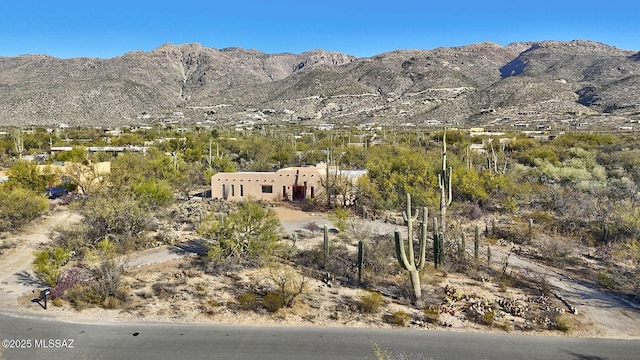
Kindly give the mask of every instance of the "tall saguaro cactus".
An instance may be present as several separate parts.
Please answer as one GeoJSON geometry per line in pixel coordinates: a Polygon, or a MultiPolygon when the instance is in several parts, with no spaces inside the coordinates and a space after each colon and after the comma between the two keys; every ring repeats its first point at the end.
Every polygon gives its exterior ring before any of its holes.
{"type": "Polygon", "coordinates": [[[440,191],[440,205],[441,229],[439,241],[440,247],[442,250],[445,246],[446,240],[446,211],[452,200],[452,195],[451,178],[452,168],[447,166],[446,129],[443,130],[443,137],[442,141],[443,145],[442,152],[442,165],[441,172],[438,176],[438,179],[440,191]]]}
{"type": "Polygon", "coordinates": [[[438,268],[441,263],[442,245],[440,235],[438,227],[438,222],[437,217],[433,217],[433,245],[434,267],[438,268]]]}
{"type": "Polygon", "coordinates": [[[411,282],[415,299],[415,306],[422,307],[422,298],[419,273],[423,268],[425,264],[426,241],[427,235],[427,226],[428,212],[426,207],[423,208],[423,216],[421,228],[420,248],[417,261],[415,257],[413,245],[413,219],[411,211],[411,197],[407,193],[407,209],[404,218],[406,219],[408,230],[408,250],[405,252],[405,246],[402,240],[399,229],[395,231],[395,244],[396,256],[400,265],[409,272],[411,282]]]}
{"type": "Polygon", "coordinates": [[[326,269],[329,253],[329,242],[328,227],[325,223],[323,230],[323,264],[326,269]]]}

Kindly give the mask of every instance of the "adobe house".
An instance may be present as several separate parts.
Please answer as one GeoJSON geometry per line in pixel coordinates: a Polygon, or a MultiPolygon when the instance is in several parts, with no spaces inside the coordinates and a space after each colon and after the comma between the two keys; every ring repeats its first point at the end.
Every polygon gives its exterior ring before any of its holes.
{"type": "MultiPolygon", "coordinates": [[[[322,188],[322,181],[327,175],[327,166],[324,162],[311,167],[290,167],[271,172],[251,172],[217,173],[211,177],[211,197],[221,199],[236,201],[249,199],[271,201],[280,201],[284,200],[297,201],[314,198],[322,188]]],[[[330,168],[330,172],[334,173],[335,169],[330,168]]]]}
{"type": "Polygon", "coordinates": [[[211,187],[213,198],[237,201],[249,199],[271,201],[279,201],[283,200],[298,201],[314,198],[322,187],[321,180],[326,177],[327,171],[326,164],[320,163],[313,167],[292,167],[280,169],[275,172],[250,172],[218,173],[212,176],[211,187]]]}

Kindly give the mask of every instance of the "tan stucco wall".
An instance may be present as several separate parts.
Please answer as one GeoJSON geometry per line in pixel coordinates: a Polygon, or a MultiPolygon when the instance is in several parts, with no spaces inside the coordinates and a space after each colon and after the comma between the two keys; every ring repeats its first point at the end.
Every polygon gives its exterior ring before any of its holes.
{"type": "MultiPolygon", "coordinates": [[[[289,200],[293,200],[294,192],[294,187],[298,186],[297,191],[303,191],[305,199],[316,197],[321,188],[321,179],[326,175],[326,168],[322,166],[317,167],[298,167],[281,169],[275,172],[253,172],[221,173],[215,174],[212,178],[211,188],[213,198],[224,198],[223,189],[226,189],[227,197],[228,200],[237,201],[249,199],[270,201],[289,200]],[[272,192],[268,193],[263,192],[263,186],[271,186],[272,192]]],[[[299,200],[303,193],[297,193],[299,200]]]]}

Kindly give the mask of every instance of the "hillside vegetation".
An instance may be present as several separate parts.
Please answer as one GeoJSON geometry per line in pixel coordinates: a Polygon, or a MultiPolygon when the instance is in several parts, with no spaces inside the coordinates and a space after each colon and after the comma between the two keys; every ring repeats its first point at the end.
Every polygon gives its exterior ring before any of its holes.
{"type": "MultiPolygon", "coordinates": [[[[0,190],[0,224],[12,224],[15,194],[41,200],[46,185],[66,186],[72,194],[51,202],[51,209],[65,205],[82,215],[79,224],[54,230],[53,242],[38,250],[33,271],[55,290],[52,295],[80,309],[95,305],[106,308],[141,307],[140,299],[176,299],[183,290],[200,300],[202,313],[215,314],[222,302],[232,312],[274,313],[299,306],[319,306],[309,283],[370,291],[340,302],[333,315],[338,318],[347,314],[377,314],[390,303],[404,307],[383,319],[398,324],[446,323],[455,315],[489,326],[524,330],[553,329],[565,331],[572,326],[562,314],[575,306],[556,299],[544,275],[521,261],[553,267],[590,285],[637,303],[640,293],[640,231],[638,153],[640,145],[634,136],[591,133],[567,133],[541,140],[514,133],[500,135],[454,130],[445,131],[393,129],[320,131],[302,127],[271,127],[245,132],[191,128],[188,133],[159,127],[108,136],[94,128],[65,129],[56,134],[40,129],[24,135],[24,154],[37,153],[48,143],[75,143],[73,149],[39,160],[52,165],[57,161],[76,162],[88,168],[92,162],[110,160],[111,172],[85,183],[86,177],[58,177],[51,167],[41,174],[25,161],[12,161],[11,136],[4,137],[4,159],[11,177],[0,190]],[[328,214],[336,230],[330,232],[311,222],[293,231],[284,232],[270,204],[249,201],[237,204],[216,199],[191,201],[191,195],[208,188],[210,176],[219,171],[269,171],[284,166],[312,164],[328,158],[334,166],[368,170],[348,192],[350,205],[326,196],[343,185],[338,179],[312,199],[294,204],[305,210],[328,214]],[[198,254],[181,262],[177,280],[158,275],[153,285],[127,279],[128,270],[114,259],[148,248],[176,243],[198,254]],[[108,141],[113,144],[136,145],[156,139],[166,139],[150,145],[145,154],[90,152],[84,147],[108,141]],[[185,286],[191,277],[199,279],[205,274],[229,284],[222,300],[203,282],[194,290],[185,286]],[[370,222],[399,229],[397,250],[392,234],[368,227],[370,222]],[[470,284],[483,289],[492,288],[492,298],[462,288],[470,284]],[[367,146],[352,147],[348,139],[363,137],[367,146]],[[442,195],[451,202],[443,206],[442,195]],[[74,193],[82,185],[84,192],[74,193]]],[[[38,213],[24,213],[26,223],[38,213]]]]}

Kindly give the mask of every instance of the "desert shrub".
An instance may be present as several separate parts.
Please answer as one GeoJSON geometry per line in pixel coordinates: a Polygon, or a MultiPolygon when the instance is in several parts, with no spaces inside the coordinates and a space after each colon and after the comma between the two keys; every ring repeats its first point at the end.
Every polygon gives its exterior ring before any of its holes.
{"type": "Polygon", "coordinates": [[[435,306],[428,306],[430,307],[426,307],[423,311],[425,316],[425,320],[430,323],[435,324],[439,323],[440,313],[439,309],[435,306]]]}
{"type": "Polygon", "coordinates": [[[103,299],[95,292],[92,286],[88,285],[75,285],[68,291],[67,291],[66,295],[73,307],[77,310],[81,310],[86,308],[90,306],[102,303],[103,299]]]}
{"type": "Polygon", "coordinates": [[[571,244],[567,241],[559,238],[555,239],[547,239],[540,241],[538,248],[540,256],[544,259],[546,263],[552,266],[560,266],[565,261],[567,257],[571,255],[573,251],[571,244]]]}
{"type": "Polygon", "coordinates": [[[22,226],[35,219],[46,212],[48,208],[48,202],[44,195],[39,194],[34,191],[18,187],[11,189],[4,187],[0,187],[0,231],[4,231],[17,229],[22,226]]]}
{"type": "Polygon", "coordinates": [[[276,291],[270,291],[265,294],[262,300],[262,305],[270,312],[276,312],[282,308],[283,308],[285,304],[285,300],[282,294],[276,291]]]}
{"type": "Polygon", "coordinates": [[[491,325],[495,322],[494,321],[495,314],[493,310],[489,310],[484,312],[482,320],[485,325],[491,325]]]}
{"type": "Polygon", "coordinates": [[[154,292],[146,289],[142,289],[142,290],[136,292],[135,294],[140,297],[144,299],[150,299],[154,296],[154,292]]]}
{"type": "Polygon", "coordinates": [[[615,289],[616,285],[610,275],[606,270],[603,270],[598,272],[597,277],[598,284],[610,290],[615,289]]]}
{"type": "Polygon", "coordinates": [[[144,242],[140,236],[148,227],[151,224],[153,217],[148,208],[145,204],[137,200],[127,193],[122,194],[114,194],[114,196],[97,196],[91,197],[85,202],[80,211],[83,216],[83,221],[86,231],[85,237],[93,241],[108,237],[113,240],[119,253],[124,253],[130,250],[140,247],[144,242]]]}
{"type": "Polygon", "coordinates": [[[123,293],[123,285],[122,276],[124,272],[124,264],[119,263],[116,259],[110,258],[104,260],[92,269],[92,273],[94,280],[93,286],[94,290],[101,298],[103,300],[110,296],[118,297],[121,300],[127,300],[123,293]]]}
{"type": "Polygon", "coordinates": [[[168,181],[150,178],[140,182],[133,184],[133,191],[137,199],[148,205],[152,209],[167,206],[173,199],[173,189],[168,181]]]}
{"type": "Polygon", "coordinates": [[[206,217],[208,209],[208,204],[201,201],[192,200],[188,201],[179,203],[178,208],[174,214],[172,218],[181,223],[198,224],[206,217]]]}
{"type": "Polygon", "coordinates": [[[56,226],[53,230],[53,237],[55,244],[62,247],[70,250],[75,253],[74,257],[80,260],[84,259],[87,252],[87,243],[86,234],[88,230],[81,224],[75,224],[68,226],[56,226]]]}
{"type": "Polygon", "coordinates": [[[570,331],[570,327],[569,322],[566,316],[563,316],[560,315],[556,316],[555,321],[556,329],[563,332],[568,332],[570,331]]]}
{"type": "Polygon", "coordinates": [[[406,325],[409,321],[411,317],[410,314],[404,311],[400,310],[393,313],[391,320],[393,324],[400,326],[406,326],[406,325]]]}
{"type": "Polygon", "coordinates": [[[120,300],[116,297],[112,296],[108,296],[103,300],[102,305],[102,307],[106,309],[113,309],[118,308],[121,304],[120,300]]]}
{"type": "Polygon", "coordinates": [[[212,315],[215,314],[215,310],[220,306],[220,304],[217,299],[213,298],[209,298],[209,299],[202,303],[200,307],[202,312],[208,315],[212,315]]]}
{"type": "Polygon", "coordinates": [[[171,298],[176,295],[177,291],[176,286],[174,283],[168,282],[159,282],[152,285],[152,290],[153,288],[154,293],[157,297],[162,299],[171,298]]]}
{"type": "Polygon", "coordinates": [[[55,298],[52,300],[52,304],[57,307],[59,307],[63,306],[64,302],[62,299],[63,298],[55,298]]]}
{"type": "Polygon", "coordinates": [[[52,299],[60,298],[64,297],[66,291],[72,288],[77,285],[87,284],[91,277],[91,274],[87,270],[80,268],[76,267],[72,267],[62,272],[56,285],[56,286],[51,289],[51,295],[50,293],[52,299]]]}
{"type": "Polygon", "coordinates": [[[275,287],[274,291],[280,294],[283,302],[283,306],[288,307],[292,307],[295,301],[306,289],[308,281],[308,278],[299,274],[290,268],[272,268],[269,272],[268,277],[275,287]]]}
{"type": "Polygon", "coordinates": [[[16,245],[16,243],[11,241],[7,241],[3,240],[4,241],[0,241],[0,255],[4,253],[3,250],[14,248],[16,245]]]}
{"type": "Polygon", "coordinates": [[[245,292],[238,297],[238,301],[241,307],[246,310],[252,310],[256,308],[257,304],[257,297],[254,293],[250,292],[245,292]]]}
{"type": "Polygon", "coordinates": [[[274,211],[268,208],[263,208],[259,202],[247,201],[240,204],[238,210],[230,213],[221,223],[217,216],[210,216],[202,222],[198,230],[201,235],[210,239],[208,255],[212,260],[219,261],[225,259],[240,263],[259,265],[270,258],[277,246],[281,229],[280,221],[274,211]]]}
{"type": "Polygon", "coordinates": [[[354,278],[356,274],[355,262],[356,258],[354,254],[350,252],[346,245],[342,243],[330,240],[330,247],[325,266],[323,251],[323,244],[321,240],[313,249],[302,250],[297,253],[297,259],[296,263],[301,266],[322,270],[323,276],[328,274],[333,278],[339,278],[347,282],[354,278]]]}
{"type": "Polygon", "coordinates": [[[370,240],[365,242],[365,250],[364,267],[372,269],[374,274],[387,274],[392,273],[392,270],[396,268],[397,261],[393,255],[395,253],[394,242],[387,236],[382,235],[372,236],[370,240]]]}
{"type": "Polygon", "coordinates": [[[477,220],[481,218],[484,214],[482,208],[478,205],[474,203],[466,203],[462,208],[461,210],[466,217],[472,220],[477,220]]]}
{"type": "Polygon", "coordinates": [[[193,292],[194,296],[202,298],[206,297],[208,294],[208,292],[206,284],[202,283],[196,283],[193,287],[193,292]]]}
{"type": "Polygon", "coordinates": [[[329,214],[329,219],[334,225],[339,232],[343,232],[347,229],[349,214],[348,208],[342,207],[336,207],[333,212],[329,214]]]}
{"type": "Polygon", "coordinates": [[[379,311],[384,304],[384,299],[381,293],[377,292],[366,292],[368,293],[360,297],[360,301],[358,307],[361,312],[368,313],[375,313],[379,311]]]}
{"type": "Polygon", "coordinates": [[[57,246],[43,250],[34,252],[36,258],[33,263],[34,271],[38,277],[40,279],[50,286],[55,287],[61,275],[61,268],[71,259],[71,251],[60,246],[57,246]]]}

